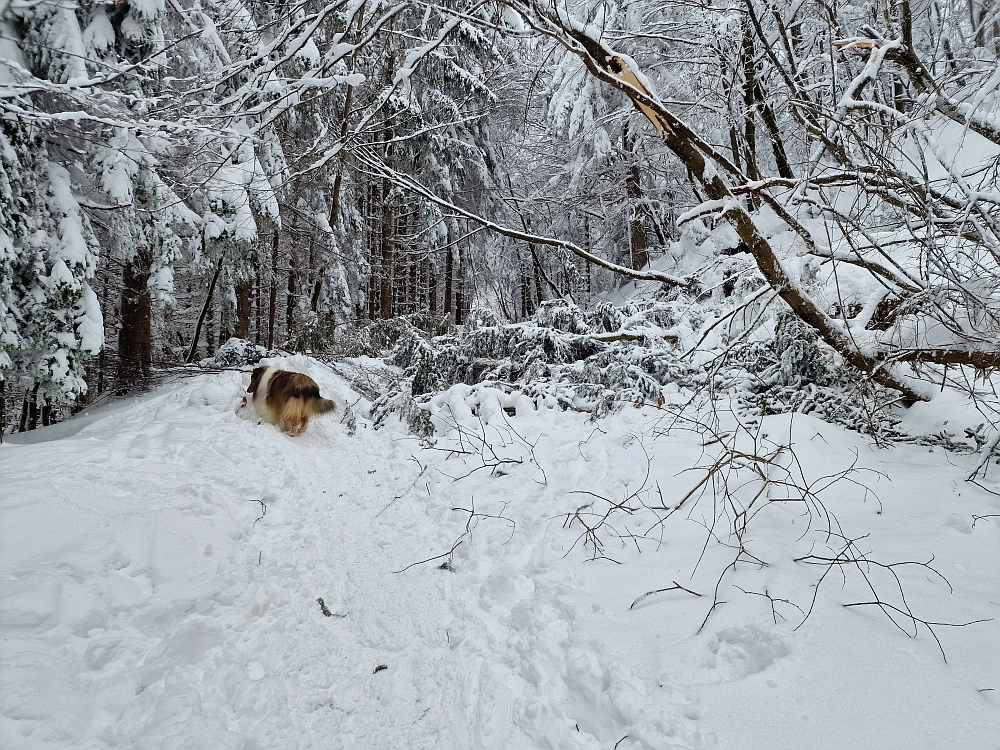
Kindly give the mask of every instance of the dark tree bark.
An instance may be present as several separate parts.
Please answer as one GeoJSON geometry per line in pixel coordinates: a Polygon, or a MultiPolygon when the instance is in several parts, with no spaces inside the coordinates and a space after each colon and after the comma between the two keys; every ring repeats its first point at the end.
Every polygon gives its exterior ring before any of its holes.
{"type": "Polygon", "coordinates": [[[444,297],[443,310],[445,317],[454,311],[452,303],[454,282],[454,258],[451,229],[449,227],[447,231],[446,242],[447,242],[446,255],[444,297]]]}
{"type": "Polygon", "coordinates": [[[438,309],[438,296],[439,290],[438,279],[438,275],[431,266],[429,259],[427,263],[428,281],[428,306],[429,310],[432,315],[437,315],[438,309]]]}
{"type": "Polygon", "coordinates": [[[278,273],[278,262],[280,238],[279,230],[275,228],[272,240],[271,271],[268,321],[267,349],[273,349],[275,340],[278,273]]]}
{"type": "Polygon", "coordinates": [[[529,270],[530,266],[519,256],[520,264],[519,274],[520,284],[520,292],[521,304],[520,315],[521,319],[526,319],[530,317],[533,312],[531,301],[531,279],[529,270]]]}
{"type": "Polygon", "coordinates": [[[298,294],[298,273],[297,256],[294,249],[290,248],[289,253],[289,268],[287,282],[286,305],[285,315],[286,329],[286,337],[288,341],[292,341],[296,327],[295,313],[298,294]]]}
{"type": "Polygon", "coordinates": [[[254,281],[254,300],[255,322],[254,342],[260,346],[262,339],[262,315],[261,292],[261,282],[259,278],[254,281]]]}
{"type": "Polygon", "coordinates": [[[752,180],[760,180],[760,175],[757,161],[756,146],[756,122],[755,118],[757,86],[756,81],[756,67],[754,43],[751,24],[744,22],[741,49],[743,68],[744,132],[745,161],[747,176],[752,180]]]}
{"type": "Polygon", "coordinates": [[[375,209],[379,202],[379,182],[374,180],[368,185],[366,192],[367,197],[364,212],[366,219],[366,241],[370,271],[368,281],[368,319],[374,319],[378,318],[379,300],[380,259],[378,250],[379,246],[378,241],[380,234],[378,222],[379,217],[375,209]]]}
{"type": "Polygon", "coordinates": [[[18,432],[25,432],[28,428],[28,422],[30,407],[30,403],[33,397],[33,394],[37,392],[37,385],[35,390],[31,392],[32,396],[27,393],[23,396],[20,416],[18,424],[18,432]]]}
{"type": "Polygon", "coordinates": [[[623,129],[623,149],[626,155],[630,155],[631,161],[626,174],[625,185],[629,208],[630,265],[633,269],[640,270],[648,265],[648,239],[644,224],[644,218],[645,208],[642,202],[644,197],[641,184],[641,173],[637,160],[638,156],[634,153],[635,141],[630,137],[627,122],[623,129]]]}
{"type": "MultiPolygon", "coordinates": [[[[331,229],[335,227],[338,218],[341,199],[341,189],[344,166],[342,156],[341,163],[336,174],[332,191],[331,209],[328,222],[331,229]]],[[[342,144],[347,140],[349,119],[351,114],[354,86],[348,85],[346,89],[344,105],[342,113],[340,139],[342,144]]],[[[365,4],[363,3],[359,9],[357,27],[359,34],[364,24],[365,4]]],[[[355,49],[348,58],[348,72],[353,74],[355,67],[357,50],[355,49]]]]}
{"type": "Polygon", "coordinates": [[[120,390],[148,375],[152,359],[152,301],[148,284],[152,262],[152,250],[147,247],[138,248],[132,260],[124,264],[122,281],[123,285],[121,300],[121,327],[119,331],[118,344],[119,363],[117,377],[120,390]]]}
{"type": "Polygon", "coordinates": [[[379,288],[379,318],[388,319],[394,317],[394,308],[393,304],[394,262],[393,234],[394,224],[393,212],[387,200],[390,194],[390,186],[387,180],[383,180],[383,187],[382,230],[380,248],[381,274],[379,288]]]}
{"type": "MultiPolygon", "coordinates": [[[[209,287],[206,299],[196,323],[195,330],[192,336],[191,346],[187,355],[186,362],[193,362],[197,354],[197,349],[201,333],[202,327],[210,311],[214,295],[214,291],[223,266],[225,256],[223,253],[218,262],[209,287]]],[[[210,331],[207,331],[207,337],[210,341],[211,337],[210,331]]],[[[207,349],[211,348],[210,342],[207,349]]]]}
{"type": "Polygon", "coordinates": [[[467,318],[471,307],[472,298],[469,287],[470,282],[469,273],[469,243],[472,241],[468,239],[459,245],[459,271],[456,306],[456,324],[463,324],[467,318]]]}
{"type": "Polygon", "coordinates": [[[206,356],[211,356],[214,350],[215,328],[215,309],[214,296],[215,284],[213,284],[210,289],[208,297],[206,301],[206,308],[207,316],[205,320],[205,324],[206,356]]]}
{"type": "Polygon", "coordinates": [[[38,385],[34,385],[27,402],[27,423],[26,428],[28,431],[36,429],[38,425],[38,385]]]}
{"type": "Polygon", "coordinates": [[[252,280],[247,282],[237,285],[235,289],[236,299],[236,317],[234,335],[239,338],[249,340],[252,314],[253,292],[254,286],[252,280]]]}

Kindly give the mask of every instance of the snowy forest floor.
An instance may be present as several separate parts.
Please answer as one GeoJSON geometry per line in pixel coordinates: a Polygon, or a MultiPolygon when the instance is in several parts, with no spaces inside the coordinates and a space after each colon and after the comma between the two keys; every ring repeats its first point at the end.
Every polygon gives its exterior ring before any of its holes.
{"type": "MultiPolygon", "coordinates": [[[[0,737],[1,748],[320,748],[561,748],[789,748],[1000,748],[1000,502],[997,466],[978,487],[964,480],[980,458],[910,445],[876,448],[865,437],[802,415],[765,418],[765,444],[786,446],[773,461],[819,491],[817,503],[783,502],[775,484],[743,532],[740,561],[723,496],[694,496],[665,518],[703,477],[717,450],[697,429],[669,429],[664,410],[628,407],[594,424],[586,414],[533,409],[524,398],[513,417],[481,390],[458,385],[437,399],[438,415],[453,425],[429,448],[394,422],[375,432],[361,413],[354,435],[333,414],[316,419],[302,437],[290,438],[237,412],[248,375],[226,371],[183,380],[4,443],[0,449],[0,737]],[[961,627],[935,626],[947,663],[927,627],[892,610],[900,629],[877,606],[842,606],[874,600],[866,575],[882,600],[932,623],[993,619],[961,627]],[[929,562],[947,581],[922,565],[815,565],[846,546],[841,535],[859,539],[849,551],[885,563],[929,562]],[[851,469],[841,480],[814,482],[851,469]]],[[[977,418],[972,408],[946,394],[935,403],[913,407],[906,418],[926,430],[977,418]]],[[[325,395],[355,401],[345,380],[309,358],[270,361],[314,376],[325,395]]],[[[751,469],[731,469],[729,486],[742,503],[755,493],[751,469]]]]}

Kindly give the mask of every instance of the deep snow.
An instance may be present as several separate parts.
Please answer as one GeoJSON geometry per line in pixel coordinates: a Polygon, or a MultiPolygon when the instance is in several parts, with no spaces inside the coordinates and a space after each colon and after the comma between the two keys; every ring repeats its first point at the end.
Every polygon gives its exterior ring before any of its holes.
{"type": "MultiPolygon", "coordinates": [[[[716,606],[701,629],[721,573],[735,556],[726,505],[707,494],[657,524],[702,477],[717,448],[695,430],[670,429],[666,410],[626,408],[602,421],[497,397],[490,389],[457,386],[436,399],[437,445],[425,447],[396,424],[372,431],[362,401],[354,435],[333,415],[319,418],[297,439],[237,412],[248,374],[228,372],[190,378],[2,444],[0,453],[0,748],[591,748],[949,748],[1000,748],[1000,517],[996,466],[980,488],[963,480],[980,458],[907,445],[876,449],[864,437],[804,416],[767,418],[759,450],[786,443],[773,468],[801,466],[805,483],[857,466],[858,470],[819,493],[811,524],[795,494],[773,486],[742,537],[749,556],[722,577],[716,606]],[[929,560],[951,585],[919,565],[895,567],[913,613],[934,622],[993,621],[935,629],[949,661],[925,628],[911,639],[873,606],[843,607],[872,598],[860,573],[867,572],[886,600],[902,605],[885,568],[846,566],[823,579],[811,616],[802,623],[823,568],[794,559],[827,554],[841,543],[828,529],[859,539],[858,547],[883,563],[929,560]],[[600,535],[603,560],[568,515],[591,502],[581,515],[588,522],[621,503],[600,535]]],[[[977,421],[972,407],[948,396],[912,409],[906,420],[925,431],[977,421]]],[[[312,359],[271,360],[314,376],[326,396],[357,402],[346,381],[312,359]]],[[[730,486],[744,502],[756,492],[748,469],[730,475],[730,486]]]]}

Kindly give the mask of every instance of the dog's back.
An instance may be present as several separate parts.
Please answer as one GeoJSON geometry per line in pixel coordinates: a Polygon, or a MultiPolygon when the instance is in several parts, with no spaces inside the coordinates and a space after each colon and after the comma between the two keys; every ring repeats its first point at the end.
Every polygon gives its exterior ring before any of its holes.
{"type": "Polygon", "coordinates": [[[306,428],[311,417],[315,415],[333,410],[336,406],[333,401],[321,397],[318,385],[313,379],[305,374],[281,370],[271,367],[258,367],[253,371],[247,393],[253,393],[252,402],[257,412],[262,418],[294,436],[301,434],[306,428]]]}

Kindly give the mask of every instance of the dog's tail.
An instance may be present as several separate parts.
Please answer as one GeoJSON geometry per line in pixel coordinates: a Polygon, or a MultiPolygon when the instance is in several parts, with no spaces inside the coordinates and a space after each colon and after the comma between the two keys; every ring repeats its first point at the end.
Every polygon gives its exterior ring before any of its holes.
{"type": "Polygon", "coordinates": [[[317,415],[335,410],[336,406],[335,402],[329,399],[321,398],[317,398],[313,400],[313,407],[317,415]]]}

